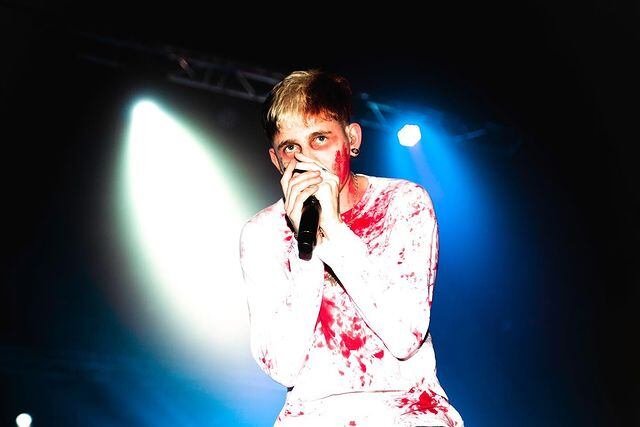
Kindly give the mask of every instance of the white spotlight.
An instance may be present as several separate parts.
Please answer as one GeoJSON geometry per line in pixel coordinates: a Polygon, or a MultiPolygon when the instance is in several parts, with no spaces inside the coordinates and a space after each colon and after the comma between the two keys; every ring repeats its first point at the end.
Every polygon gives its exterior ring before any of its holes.
{"type": "Polygon", "coordinates": [[[421,139],[421,134],[419,125],[414,125],[406,124],[397,134],[400,144],[404,146],[413,146],[417,144],[421,139]]]}
{"type": "Polygon", "coordinates": [[[220,150],[213,149],[211,144],[151,101],[140,101],[133,109],[131,126],[126,144],[124,178],[126,192],[123,193],[126,210],[122,212],[128,226],[125,236],[137,253],[134,264],[146,289],[145,301],[158,307],[158,316],[154,321],[163,340],[170,336],[178,342],[171,347],[184,348],[197,345],[222,355],[244,348],[243,333],[247,323],[246,304],[243,299],[241,276],[237,253],[238,237],[246,214],[241,210],[242,194],[232,185],[238,178],[229,172],[228,161],[220,150]]]}
{"type": "Polygon", "coordinates": [[[30,427],[32,422],[32,418],[29,414],[25,413],[20,413],[16,418],[16,423],[18,427],[30,427]]]}

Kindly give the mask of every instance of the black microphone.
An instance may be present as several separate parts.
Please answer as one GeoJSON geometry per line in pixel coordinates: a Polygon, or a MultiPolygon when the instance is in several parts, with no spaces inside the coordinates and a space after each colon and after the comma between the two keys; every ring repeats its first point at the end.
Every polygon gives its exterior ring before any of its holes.
{"type": "Polygon", "coordinates": [[[319,218],[321,210],[321,205],[315,196],[311,194],[303,203],[300,222],[298,229],[298,237],[297,235],[299,254],[299,258],[305,260],[311,259],[312,253],[317,241],[317,235],[319,223],[319,218]]]}

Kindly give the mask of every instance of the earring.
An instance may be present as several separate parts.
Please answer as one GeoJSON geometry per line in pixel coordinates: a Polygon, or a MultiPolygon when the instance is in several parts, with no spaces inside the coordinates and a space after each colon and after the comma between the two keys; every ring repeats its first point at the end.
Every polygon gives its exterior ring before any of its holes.
{"type": "Polygon", "coordinates": [[[351,151],[353,153],[354,157],[358,156],[358,155],[360,151],[358,148],[352,148],[351,151]]]}

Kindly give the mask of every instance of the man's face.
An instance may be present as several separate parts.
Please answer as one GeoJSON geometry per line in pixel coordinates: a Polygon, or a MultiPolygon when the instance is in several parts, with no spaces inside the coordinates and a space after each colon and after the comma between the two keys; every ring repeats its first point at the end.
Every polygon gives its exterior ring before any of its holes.
{"type": "Polygon", "coordinates": [[[301,119],[287,121],[275,135],[270,152],[272,163],[282,172],[276,154],[280,157],[285,168],[293,160],[295,153],[300,153],[315,160],[339,178],[341,189],[346,182],[350,171],[350,141],[348,133],[353,133],[350,125],[345,126],[336,120],[327,120],[316,117],[308,119],[306,123],[301,119]]]}

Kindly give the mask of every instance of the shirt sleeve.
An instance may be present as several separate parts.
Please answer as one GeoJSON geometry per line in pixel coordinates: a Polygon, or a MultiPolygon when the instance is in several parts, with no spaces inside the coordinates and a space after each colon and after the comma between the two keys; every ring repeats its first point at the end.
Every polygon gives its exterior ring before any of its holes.
{"type": "Polygon", "coordinates": [[[377,335],[396,358],[403,360],[408,359],[420,348],[429,328],[430,313],[438,261],[438,226],[432,202],[426,190],[417,184],[410,183],[398,189],[391,199],[385,216],[382,241],[385,248],[370,254],[367,245],[342,222],[316,249],[317,254],[334,272],[351,298],[366,324],[377,335]]]}
{"type": "Polygon", "coordinates": [[[312,343],[317,317],[311,314],[319,312],[322,299],[324,266],[321,260],[314,256],[308,261],[301,260],[293,250],[284,255],[280,243],[282,239],[256,223],[248,222],[243,227],[240,238],[240,263],[243,275],[249,314],[250,346],[252,355],[261,369],[275,381],[287,387],[294,387],[296,378],[304,364],[306,355],[312,343]]]}

